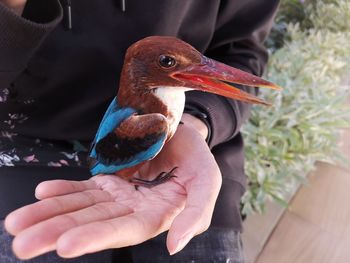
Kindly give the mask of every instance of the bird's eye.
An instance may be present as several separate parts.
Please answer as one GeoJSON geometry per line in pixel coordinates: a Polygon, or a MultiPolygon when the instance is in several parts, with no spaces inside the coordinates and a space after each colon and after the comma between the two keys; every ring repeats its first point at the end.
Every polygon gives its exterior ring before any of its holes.
{"type": "Polygon", "coordinates": [[[166,68],[170,68],[175,66],[176,65],[176,61],[173,57],[166,55],[160,55],[159,59],[159,63],[161,67],[166,68]]]}

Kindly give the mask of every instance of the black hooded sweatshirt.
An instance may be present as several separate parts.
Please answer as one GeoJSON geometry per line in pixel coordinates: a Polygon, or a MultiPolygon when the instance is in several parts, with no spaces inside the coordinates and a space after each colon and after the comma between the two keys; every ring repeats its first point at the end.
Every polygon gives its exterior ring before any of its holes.
{"type": "MultiPolygon", "coordinates": [[[[112,99],[117,93],[119,77],[126,49],[133,43],[147,36],[156,35],[175,36],[187,42],[209,57],[260,76],[267,61],[267,54],[262,44],[270,28],[278,4],[278,0],[146,0],[88,0],[28,0],[22,16],[18,16],[0,2],[0,184],[7,196],[3,198],[1,218],[9,211],[32,200],[33,189],[29,187],[34,169],[41,180],[54,179],[56,174],[43,169],[40,176],[40,167],[67,171],[68,179],[78,179],[72,171],[83,171],[85,178],[90,177],[85,162],[88,146],[92,140],[105,110],[112,99]]],[[[239,205],[245,186],[243,141],[239,131],[242,124],[248,117],[250,108],[248,104],[211,94],[192,91],[186,93],[186,109],[204,120],[212,131],[208,143],[222,171],[223,183],[215,209],[211,225],[241,229],[239,205]]],[[[247,91],[256,92],[248,88],[242,87],[247,91]]]]}

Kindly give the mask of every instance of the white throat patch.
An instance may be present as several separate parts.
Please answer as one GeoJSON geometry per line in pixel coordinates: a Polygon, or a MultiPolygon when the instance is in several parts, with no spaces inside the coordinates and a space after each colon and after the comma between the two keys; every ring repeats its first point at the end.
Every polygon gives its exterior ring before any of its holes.
{"type": "Polygon", "coordinates": [[[167,117],[169,125],[171,135],[173,135],[174,134],[181,119],[183,113],[185,102],[185,91],[191,90],[189,88],[181,87],[157,87],[154,93],[154,95],[158,97],[168,108],[170,115],[168,116],[167,117]]]}

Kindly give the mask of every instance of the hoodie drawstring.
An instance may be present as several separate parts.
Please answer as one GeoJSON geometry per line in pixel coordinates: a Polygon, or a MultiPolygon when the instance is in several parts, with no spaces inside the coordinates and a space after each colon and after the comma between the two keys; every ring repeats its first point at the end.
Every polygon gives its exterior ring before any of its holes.
{"type": "Polygon", "coordinates": [[[71,0],[64,0],[64,23],[67,30],[71,30],[72,28],[72,12],[71,0]]]}
{"type": "MultiPolygon", "coordinates": [[[[72,5],[71,0],[63,0],[64,4],[63,3],[64,15],[64,21],[65,27],[67,30],[71,30],[72,28],[72,5]]],[[[126,11],[126,0],[121,0],[121,11],[124,12],[126,11]]]]}
{"type": "Polygon", "coordinates": [[[125,0],[121,0],[121,8],[122,12],[125,12],[126,10],[126,4],[125,0]]]}

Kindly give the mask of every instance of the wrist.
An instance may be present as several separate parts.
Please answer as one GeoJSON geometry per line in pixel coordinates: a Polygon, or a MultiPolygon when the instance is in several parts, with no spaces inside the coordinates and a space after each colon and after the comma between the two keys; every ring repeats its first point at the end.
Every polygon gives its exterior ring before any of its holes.
{"type": "Polygon", "coordinates": [[[207,126],[203,121],[196,117],[190,114],[186,113],[185,113],[182,115],[182,119],[181,119],[184,124],[184,125],[192,127],[195,130],[206,140],[208,136],[208,128],[207,126]]]}
{"type": "Polygon", "coordinates": [[[0,0],[0,2],[6,6],[7,7],[14,11],[17,15],[21,16],[23,12],[25,5],[27,1],[28,0],[0,0]]]}

